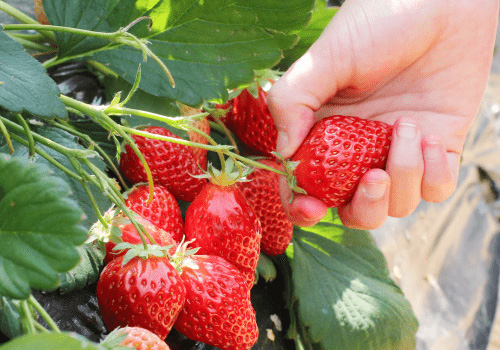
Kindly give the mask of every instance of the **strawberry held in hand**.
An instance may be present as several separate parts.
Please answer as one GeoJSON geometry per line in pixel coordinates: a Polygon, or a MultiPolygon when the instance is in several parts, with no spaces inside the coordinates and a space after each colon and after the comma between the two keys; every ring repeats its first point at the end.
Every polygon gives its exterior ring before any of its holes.
{"type": "Polygon", "coordinates": [[[347,203],[351,200],[361,177],[369,170],[373,168],[384,168],[386,163],[391,141],[392,125],[377,121],[363,119],[356,117],[335,115],[323,119],[316,123],[302,144],[290,160],[298,163],[293,171],[297,186],[305,191],[309,195],[320,199],[329,207],[337,207],[347,203]]]}
{"type": "Polygon", "coordinates": [[[175,268],[166,256],[148,255],[147,250],[127,261],[127,255],[114,259],[105,267],[100,276],[97,286],[97,297],[99,309],[107,329],[111,331],[118,327],[132,326],[148,329],[162,339],[166,338],[183,306],[186,296],[186,291],[183,283],[175,268]]]}
{"type": "Polygon", "coordinates": [[[235,266],[218,256],[198,255],[191,255],[186,257],[181,265],[182,271],[180,275],[186,289],[186,301],[182,310],[178,317],[174,327],[181,333],[192,339],[214,346],[223,350],[249,350],[258,338],[258,327],[256,321],[256,315],[250,300],[250,291],[247,286],[247,282],[235,266]]]}
{"type": "MultiPolygon", "coordinates": [[[[284,253],[292,238],[293,230],[293,225],[287,216],[283,208],[278,190],[279,184],[279,175],[271,171],[260,168],[256,168],[247,178],[250,181],[242,182],[238,182],[237,185],[253,209],[260,221],[262,228],[261,250],[268,255],[275,256],[284,253]]],[[[275,160],[263,159],[258,162],[279,170],[279,165],[275,160]]]]}
{"type": "MultiPolygon", "coordinates": [[[[206,183],[206,179],[196,178],[191,175],[201,175],[202,172],[198,165],[198,160],[193,152],[192,147],[171,142],[158,140],[141,136],[133,135],[133,138],[137,146],[144,156],[150,168],[154,183],[166,186],[176,199],[191,202],[197,194],[206,183]]],[[[134,183],[147,182],[147,177],[146,172],[139,158],[129,145],[125,145],[125,152],[121,155],[120,164],[120,168],[126,177],[134,183]]],[[[151,126],[142,131],[153,134],[175,138],[179,138],[167,129],[161,127],[151,126]]]]}
{"type": "Polygon", "coordinates": [[[184,233],[184,224],[181,213],[180,207],[175,199],[165,186],[157,185],[154,186],[154,196],[151,203],[147,203],[149,196],[149,187],[146,185],[141,185],[136,187],[129,193],[125,202],[126,206],[136,213],[156,226],[169,234],[177,243],[181,243],[184,233]]]}
{"type": "MultiPolygon", "coordinates": [[[[187,209],[185,217],[185,235],[187,241],[193,241],[190,246],[200,248],[199,254],[206,255],[218,255],[235,265],[245,277],[249,288],[253,286],[255,275],[255,270],[257,266],[260,252],[260,244],[262,232],[259,220],[241,192],[235,184],[238,174],[221,172],[218,176],[214,174],[214,170],[209,164],[210,181],[202,190],[187,209]]],[[[232,162],[228,159],[226,163],[226,169],[232,170],[231,166],[232,162]]]]}

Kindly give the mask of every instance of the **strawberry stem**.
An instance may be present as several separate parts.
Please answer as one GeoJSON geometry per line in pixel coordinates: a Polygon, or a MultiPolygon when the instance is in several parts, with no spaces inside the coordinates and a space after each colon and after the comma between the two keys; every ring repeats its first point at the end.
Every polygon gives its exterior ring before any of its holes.
{"type": "Polygon", "coordinates": [[[36,333],[33,316],[30,309],[29,308],[29,304],[27,300],[21,300],[20,305],[23,317],[21,319],[22,324],[23,328],[26,332],[31,334],[36,333]]]}
{"type": "Polygon", "coordinates": [[[9,153],[12,154],[14,153],[14,149],[12,143],[8,130],[6,128],[4,123],[0,120],[0,130],[2,133],[7,144],[9,149],[9,153]]]}
{"type": "Polygon", "coordinates": [[[148,203],[150,203],[154,196],[154,184],[150,168],[144,156],[135,143],[132,137],[125,132],[125,127],[118,124],[103,111],[92,106],[61,94],[60,98],[66,106],[79,110],[91,117],[95,121],[109,131],[113,133],[118,133],[130,146],[140,160],[145,170],[148,180],[149,192],[148,203]]]}
{"type": "Polygon", "coordinates": [[[30,295],[27,300],[27,301],[43,319],[54,332],[59,333],[61,332],[59,328],[55,322],[51,317],[46,311],[33,296],[34,295],[30,295]]]}

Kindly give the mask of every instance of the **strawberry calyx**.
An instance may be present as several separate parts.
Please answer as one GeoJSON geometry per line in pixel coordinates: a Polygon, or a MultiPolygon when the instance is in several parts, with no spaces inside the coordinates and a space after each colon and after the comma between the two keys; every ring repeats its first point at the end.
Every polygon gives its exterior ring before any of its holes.
{"type": "Polygon", "coordinates": [[[121,327],[116,327],[113,331],[109,333],[106,337],[100,344],[100,346],[105,347],[103,348],[110,349],[122,350],[130,349],[129,347],[123,346],[120,344],[126,339],[128,334],[125,330],[125,329],[121,327]]]}
{"type": "Polygon", "coordinates": [[[151,256],[158,257],[165,257],[169,258],[172,263],[172,257],[168,252],[174,245],[163,246],[147,244],[145,248],[143,244],[133,244],[126,242],[121,242],[116,245],[113,250],[118,252],[127,251],[123,258],[122,266],[126,265],[129,261],[135,257],[139,257],[143,259],[147,259],[151,256]]]}
{"type": "Polygon", "coordinates": [[[180,275],[184,267],[188,267],[194,269],[198,269],[198,264],[190,257],[197,253],[200,249],[199,247],[195,248],[189,248],[189,246],[195,239],[185,242],[184,243],[184,239],[179,245],[176,251],[172,257],[173,264],[180,275]]]}
{"type": "Polygon", "coordinates": [[[298,186],[296,176],[295,178],[294,172],[297,167],[299,163],[298,161],[293,161],[285,159],[282,155],[277,152],[271,152],[276,158],[277,161],[283,165],[284,171],[286,175],[285,176],[288,185],[292,192],[292,195],[289,202],[292,202],[294,193],[307,194],[307,192],[303,189],[298,186]]]}
{"type": "Polygon", "coordinates": [[[221,163],[223,163],[220,170],[215,168],[211,162],[207,166],[207,170],[203,171],[203,175],[194,175],[194,177],[199,178],[206,178],[215,185],[222,187],[227,187],[233,185],[237,182],[241,182],[248,181],[247,176],[253,172],[254,168],[243,164],[240,162],[236,161],[231,158],[225,159],[221,156],[221,163]]]}
{"type": "Polygon", "coordinates": [[[123,242],[122,237],[122,233],[120,226],[131,224],[137,224],[141,230],[137,230],[139,235],[143,241],[144,245],[147,243],[146,239],[156,245],[156,240],[149,234],[145,228],[145,225],[152,225],[149,221],[143,218],[138,214],[132,211],[126,214],[121,210],[113,206],[105,212],[101,221],[95,222],[91,227],[89,233],[89,237],[85,243],[90,243],[96,241],[105,244],[109,242],[112,242],[116,244],[123,242]]]}
{"type": "Polygon", "coordinates": [[[115,224],[115,219],[120,211],[120,210],[114,207],[112,207],[106,211],[102,217],[102,220],[95,222],[91,227],[89,231],[89,236],[86,243],[90,243],[96,241],[105,243],[111,240],[115,242],[117,237],[121,237],[121,231],[115,224]]]}

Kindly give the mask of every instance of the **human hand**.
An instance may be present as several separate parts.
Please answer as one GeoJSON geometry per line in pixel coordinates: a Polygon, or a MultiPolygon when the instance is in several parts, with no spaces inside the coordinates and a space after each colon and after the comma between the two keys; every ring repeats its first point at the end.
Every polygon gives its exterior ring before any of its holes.
{"type": "MultiPolygon", "coordinates": [[[[268,103],[278,130],[277,151],[286,158],[293,155],[316,121],[331,115],[352,115],[386,122],[394,125],[393,139],[385,171],[380,169],[373,169],[364,175],[351,202],[338,208],[339,216],[346,226],[363,229],[372,229],[381,226],[388,216],[403,217],[413,213],[421,199],[430,202],[441,202],[448,198],[455,190],[462,147],[471,124],[478,111],[490,71],[498,17],[498,0],[442,0],[346,0],[315,44],[273,85],[268,95],[268,103]]],[[[285,210],[294,224],[301,226],[313,226],[326,214],[327,207],[320,200],[306,195],[296,195],[290,204],[291,192],[283,178],[279,189],[285,210]]]]}

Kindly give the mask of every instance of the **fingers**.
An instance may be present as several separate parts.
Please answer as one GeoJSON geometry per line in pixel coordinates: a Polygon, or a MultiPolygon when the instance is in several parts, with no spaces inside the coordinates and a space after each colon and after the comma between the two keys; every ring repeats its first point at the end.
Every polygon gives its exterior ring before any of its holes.
{"type": "Polygon", "coordinates": [[[364,175],[352,200],[345,206],[338,208],[339,215],[344,225],[352,228],[363,229],[372,229],[382,226],[388,216],[397,217],[403,217],[411,214],[417,207],[421,199],[430,202],[441,202],[445,200],[453,193],[456,188],[460,154],[453,152],[448,152],[442,140],[436,135],[422,136],[418,124],[410,118],[401,118],[395,123],[392,142],[386,170],[374,169],[364,175]]]}
{"type": "Polygon", "coordinates": [[[395,124],[386,169],[391,179],[391,189],[389,199],[389,215],[395,217],[403,217],[408,215],[414,211],[421,199],[422,181],[424,170],[424,161],[422,155],[422,138],[420,129],[416,122],[412,119],[402,117],[395,124]]]}
{"type": "Polygon", "coordinates": [[[352,228],[369,230],[377,228],[383,225],[388,215],[389,201],[390,177],[383,169],[372,169],[363,176],[356,192],[352,200],[346,205],[338,208],[338,213],[341,220],[345,226],[352,228]]]}
{"type": "Polygon", "coordinates": [[[309,227],[313,226],[321,220],[326,214],[328,209],[326,205],[320,200],[310,196],[294,194],[294,198],[292,202],[290,202],[292,195],[292,193],[284,177],[280,177],[280,194],[285,212],[293,224],[302,227],[309,227]]]}
{"type": "Polygon", "coordinates": [[[449,198],[456,188],[460,158],[460,154],[453,152],[447,152],[444,144],[440,138],[434,135],[429,135],[422,140],[422,145],[424,164],[424,172],[422,184],[422,198],[428,202],[441,202],[449,198]]]}

